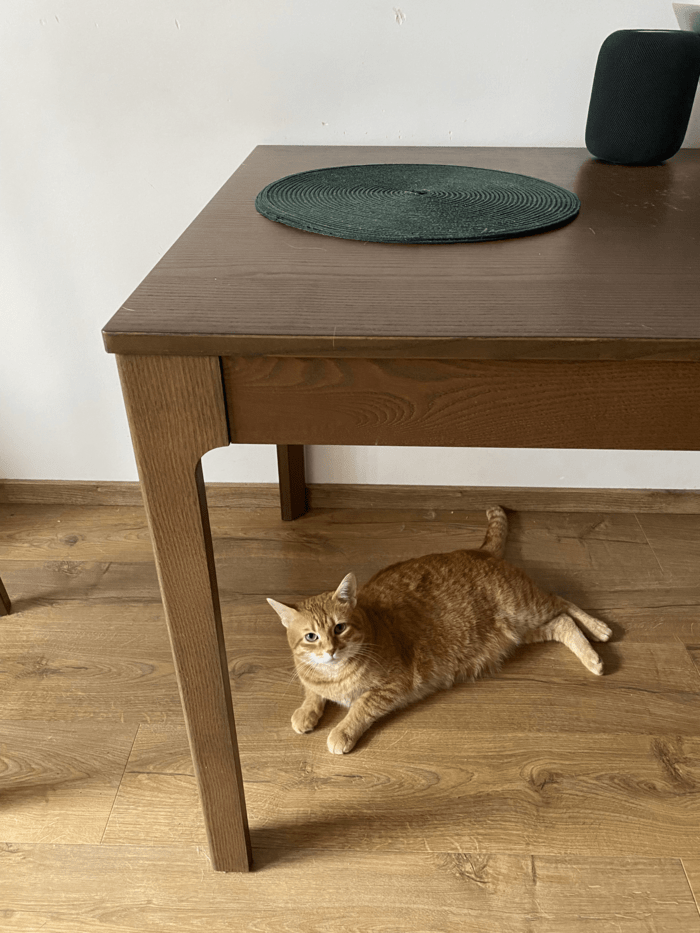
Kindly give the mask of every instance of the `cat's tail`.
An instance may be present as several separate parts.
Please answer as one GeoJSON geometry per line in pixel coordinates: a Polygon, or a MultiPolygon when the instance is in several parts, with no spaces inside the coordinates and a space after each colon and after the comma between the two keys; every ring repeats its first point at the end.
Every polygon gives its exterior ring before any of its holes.
{"type": "Polygon", "coordinates": [[[488,525],[486,535],[483,543],[480,549],[498,558],[503,558],[505,553],[505,547],[508,528],[508,524],[507,517],[504,511],[499,505],[488,509],[486,513],[488,521],[488,525]]]}

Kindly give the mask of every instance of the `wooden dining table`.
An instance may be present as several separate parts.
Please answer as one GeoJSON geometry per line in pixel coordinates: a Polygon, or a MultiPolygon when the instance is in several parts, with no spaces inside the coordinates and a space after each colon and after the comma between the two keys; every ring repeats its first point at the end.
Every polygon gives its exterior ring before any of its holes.
{"type": "Polygon", "coordinates": [[[206,451],[231,444],[269,444],[278,449],[283,518],[292,519],[304,511],[303,445],[619,449],[646,450],[700,450],[700,150],[682,150],[664,165],[637,167],[605,164],[580,148],[260,145],[253,150],[103,328],[105,348],[116,356],[151,535],[180,692],[214,869],[248,871],[252,858],[201,460],[206,451]],[[391,162],[463,165],[531,175],[570,189],[580,197],[581,211],[571,223],[547,232],[494,241],[444,244],[372,243],[318,235],[268,220],[255,211],[255,195],[271,181],[293,173],[330,166],[391,162]]]}

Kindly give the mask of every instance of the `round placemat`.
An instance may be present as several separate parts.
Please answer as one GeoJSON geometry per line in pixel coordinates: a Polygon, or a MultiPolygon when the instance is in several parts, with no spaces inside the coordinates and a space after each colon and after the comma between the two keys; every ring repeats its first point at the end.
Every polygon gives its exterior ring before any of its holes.
{"type": "Polygon", "coordinates": [[[374,242],[409,243],[444,243],[495,240],[546,231],[570,222],[579,213],[580,201],[572,192],[550,182],[524,175],[495,170],[454,165],[389,163],[330,167],[293,174],[270,183],[256,196],[255,205],[258,212],[271,220],[310,232],[341,238],[374,242]]]}

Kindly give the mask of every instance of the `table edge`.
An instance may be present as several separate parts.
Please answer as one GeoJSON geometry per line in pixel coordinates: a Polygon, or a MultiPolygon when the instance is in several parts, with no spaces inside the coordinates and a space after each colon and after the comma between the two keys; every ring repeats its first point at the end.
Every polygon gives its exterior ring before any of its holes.
{"type": "Polygon", "coordinates": [[[551,360],[625,360],[700,361],[700,339],[678,338],[633,338],[479,337],[403,337],[203,334],[112,333],[102,330],[105,349],[108,353],[122,355],[202,356],[277,356],[339,358],[359,358],[551,360]]]}

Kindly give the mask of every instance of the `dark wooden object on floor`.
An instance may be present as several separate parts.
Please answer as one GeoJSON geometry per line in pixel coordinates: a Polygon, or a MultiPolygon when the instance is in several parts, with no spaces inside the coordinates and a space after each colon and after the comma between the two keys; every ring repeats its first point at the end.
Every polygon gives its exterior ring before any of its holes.
{"type": "Polygon", "coordinates": [[[297,519],[307,511],[307,492],[305,478],[304,445],[278,445],[277,450],[280,496],[281,516],[284,521],[291,521],[297,519]]]}
{"type": "Polygon", "coordinates": [[[118,355],[144,492],[159,568],[215,868],[245,870],[248,850],[242,794],[220,792],[237,772],[233,718],[215,645],[221,638],[204,500],[194,478],[204,450],[230,442],[288,445],[281,457],[282,510],[294,516],[301,500],[297,447],[301,444],[700,449],[700,273],[696,255],[700,213],[700,151],[682,150],[664,166],[611,166],[595,161],[584,149],[264,146],[256,148],[104,328],[105,347],[118,355]],[[267,220],[254,210],[255,195],[269,182],[294,172],[332,165],[385,161],[462,164],[536,176],[574,190],[583,203],[578,219],[556,231],[509,240],[449,245],[372,244],[314,235],[267,220]],[[201,697],[197,678],[213,676],[201,697]],[[157,376],[158,393],[149,400],[150,381],[157,376]],[[212,433],[201,434],[201,424],[212,418],[212,433]],[[188,459],[178,450],[187,438],[188,459]]]}
{"type": "Polygon", "coordinates": [[[10,614],[11,610],[11,602],[6,590],[1,579],[0,580],[0,615],[10,614]]]}

